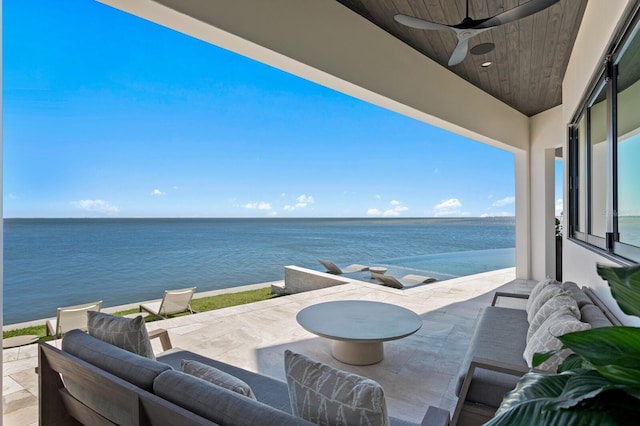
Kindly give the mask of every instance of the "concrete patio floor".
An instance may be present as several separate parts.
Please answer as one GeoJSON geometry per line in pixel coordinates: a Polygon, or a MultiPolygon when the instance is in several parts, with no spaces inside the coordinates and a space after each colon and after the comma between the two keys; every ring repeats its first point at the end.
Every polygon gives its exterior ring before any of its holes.
{"type": "MultiPolygon", "coordinates": [[[[240,306],[148,323],[148,329],[164,328],[168,330],[174,347],[179,347],[253,371],[284,380],[283,353],[286,348],[339,368],[366,376],[379,382],[384,388],[390,415],[415,422],[420,422],[428,406],[433,405],[452,411],[456,402],[454,391],[458,371],[471,337],[476,319],[481,309],[489,304],[496,290],[528,293],[536,282],[515,279],[515,267],[450,280],[405,290],[398,290],[378,285],[356,281],[342,285],[240,306]],[[329,340],[311,334],[297,324],[294,316],[304,307],[321,302],[347,299],[382,301],[406,307],[423,317],[423,327],[416,333],[406,338],[385,343],[385,359],[379,364],[368,366],[351,366],[332,359],[329,340]]],[[[37,344],[3,350],[3,425],[8,426],[37,425],[37,376],[34,370],[37,364],[37,344]]],[[[158,342],[154,342],[154,350],[161,351],[158,342]]]]}

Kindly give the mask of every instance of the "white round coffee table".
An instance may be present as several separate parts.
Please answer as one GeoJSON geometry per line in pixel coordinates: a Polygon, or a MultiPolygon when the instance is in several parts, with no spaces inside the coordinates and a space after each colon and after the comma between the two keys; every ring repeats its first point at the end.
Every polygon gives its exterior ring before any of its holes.
{"type": "Polygon", "coordinates": [[[402,338],[411,335],[420,329],[422,325],[422,319],[414,312],[405,308],[387,303],[356,300],[346,300],[321,303],[307,307],[300,311],[296,317],[297,322],[309,332],[332,340],[332,355],[338,360],[347,364],[360,365],[367,365],[380,362],[384,357],[383,342],[402,338]]]}

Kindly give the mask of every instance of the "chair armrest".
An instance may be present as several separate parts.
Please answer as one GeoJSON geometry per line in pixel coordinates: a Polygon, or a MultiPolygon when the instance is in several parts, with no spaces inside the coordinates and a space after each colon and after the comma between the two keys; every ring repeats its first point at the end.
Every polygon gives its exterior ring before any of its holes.
{"type": "Polygon", "coordinates": [[[489,370],[512,375],[517,376],[521,376],[529,372],[531,370],[527,367],[523,366],[504,362],[481,358],[473,358],[470,365],[468,373],[471,373],[471,377],[475,369],[482,369],[489,370]]]}
{"type": "Polygon", "coordinates": [[[491,306],[495,306],[495,304],[497,301],[499,297],[506,297],[522,299],[528,299],[530,294],[512,293],[500,292],[496,292],[494,295],[491,305],[491,306]]]}
{"type": "Polygon", "coordinates": [[[159,338],[160,340],[163,351],[166,351],[172,348],[172,344],[167,330],[163,329],[157,329],[148,332],[150,339],[159,338]]]}
{"type": "Polygon", "coordinates": [[[520,377],[529,372],[529,368],[513,364],[481,358],[473,358],[460,389],[458,401],[452,418],[451,425],[457,425],[458,420],[464,405],[468,391],[472,382],[474,373],[476,369],[482,369],[494,371],[520,377]]]}
{"type": "Polygon", "coordinates": [[[448,426],[450,419],[450,415],[448,411],[434,406],[429,406],[420,426],[448,426]]]}

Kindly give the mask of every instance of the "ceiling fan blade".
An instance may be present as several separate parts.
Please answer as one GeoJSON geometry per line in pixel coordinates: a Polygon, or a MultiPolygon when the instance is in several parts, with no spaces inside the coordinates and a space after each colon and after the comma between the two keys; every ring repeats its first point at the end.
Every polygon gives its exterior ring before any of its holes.
{"type": "Polygon", "coordinates": [[[560,1],[561,0],[531,0],[527,2],[485,20],[473,27],[477,29],[494,27],[515,21],[526,17],[532,15],[549,7],[560,1]]]}
{"type": "Polygon", "coordinates": [[[463,39],[458,39],[458,43],[451,56],[448,63],[448,66],[456,65],[464,60],[467,54],[468,50],[468,37],[463,39]]]}
{"type": "Polygon", "coordinates": [[[453,32],[456,31],[450,27],[446,25],[431,22],[405,15],[398,14],[394,16],[395,20],[401,24],[413,28],[425,30],[443,30],[453,32]]]}

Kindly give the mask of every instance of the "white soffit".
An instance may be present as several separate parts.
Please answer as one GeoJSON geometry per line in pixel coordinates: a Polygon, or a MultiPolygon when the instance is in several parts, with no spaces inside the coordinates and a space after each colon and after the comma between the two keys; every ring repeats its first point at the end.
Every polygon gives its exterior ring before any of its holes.
{"type": "Polygon", "coordinates": [[[529,121],[526,116],[477,88],[398,40],[337,2],[330,0],[235,0],[231,1],[173,0],[98,0],[114,7],[333,89],[363,100],[490,145],[509,150],[520,149],[529,150],[529,121]]]}

